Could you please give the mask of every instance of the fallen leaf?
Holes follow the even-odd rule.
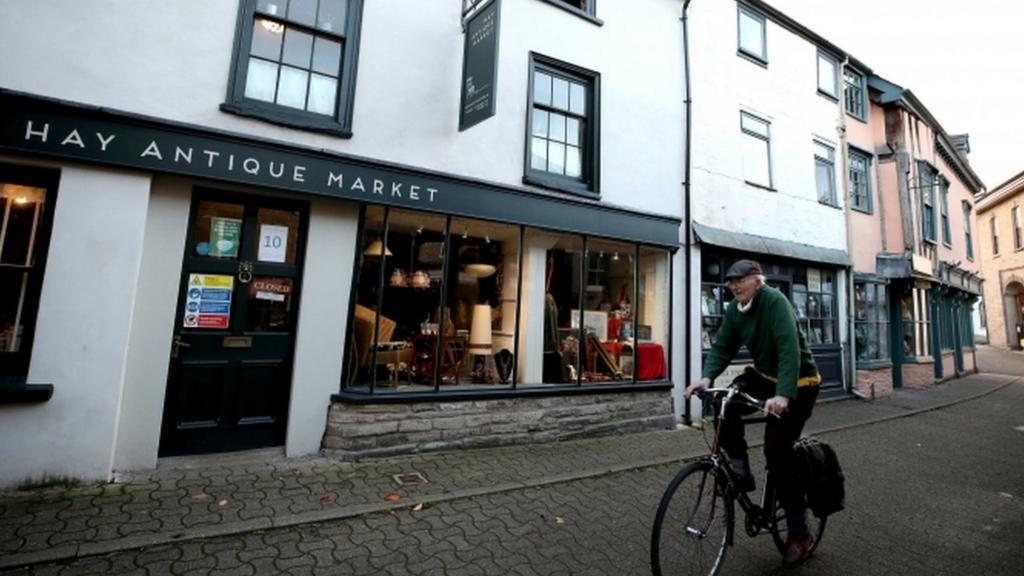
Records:
[[[564,524],[565,522],[564,518],[558,517],[556,515],[555,519],[557,524]]]
[[[330,503],[335,501],[335,496],[331,495],[328,494],[321,497],[320,500],[323,503]]]
[[[424,506],[423,503],[419,503],[413,507],[412,510],[412,511],[417,512],[422,510]]]
[[[1000,496],[1011,499],[1015,498],[1014,497],[1013,495],[1005,492],[1000,492]]]
[[[212,498],[210,495],[206,494],[193,494],[191,499],[198,500],[207,500]]]
[[[397,501],[401,499],[401,495],[399,493],[395,492],[390,492],[384,496],[384,499],[392,502]]]
[[[218,506],[223,507],[227,505],[228,501],[229,500],[223,499],[218,502]]]

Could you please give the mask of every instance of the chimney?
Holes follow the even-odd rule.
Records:
[[[970,151],[969,138],[969,134],[964,134],[950,135],[950,139],[960,155],[965,161]]]

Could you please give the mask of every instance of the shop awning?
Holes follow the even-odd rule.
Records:
[[[853,264],[847,252],[841,250],[810,245],[750,234],[728,231],[708,226],[694,221],[693,230],[700,242],[720,247],[756,254],[776,255],[811,262],[824,263],[847,267]]]

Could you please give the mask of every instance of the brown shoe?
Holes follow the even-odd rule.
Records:
[[[784,565],[789,566],[796,566],[802,563],[808,556],[812,542],[812,538],[810,534],[803,534],[805,535],[792,537],[788,538],[786,551],[783,560]]]

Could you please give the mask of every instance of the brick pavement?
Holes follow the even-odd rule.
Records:
[[[372,523],[392,517],[388,512],[407,511],[419,504],[459,508],[460,500],[475,497],[520,499],[530,489],[601,477],[616,472],[638,473],[705,452],[702,435],[690,428],[534,445],[433,453],[358,462],[338,462],[323,458],[286,460],[278,456],[204,458],[163,462],[155,471],[136,474],[121,483],[0,495],[0,569],[78,558],[95,563],[100,572],[120,572],[103,553],[136,549],[139,554],[168,554],[168,562],[209,563],[226,570],[248,550],[256,560],[267,537],[282,540],[273,544],[285,547],[286,555],[273,558],[278,564],[291,558],[286,550],[297,550],[294,562],[306,562],[317,557],[314,550],[301,550],[298,543],[287,540],[332,520]],[[924,390],[903,391],[875,402],[841,401],[820,404],[808,432],[832,430],[906,416],[988,394],[1014,382],[1013,376],[976,375]],[[235,560],[220,558],[207,540],[216,536],[232,536],[252,547],[226,554]],[[428,482],[400,487],[392,476],[418,471]],[[459,531],[448,523],[423,529],[449,530],[457,548]],[[288,533],[265,531],[277,527],[301,527]],[[484,519],[479,524],[500,530],[501,525]],[[361,538],[358,529],[345,537],[354,540]]]

